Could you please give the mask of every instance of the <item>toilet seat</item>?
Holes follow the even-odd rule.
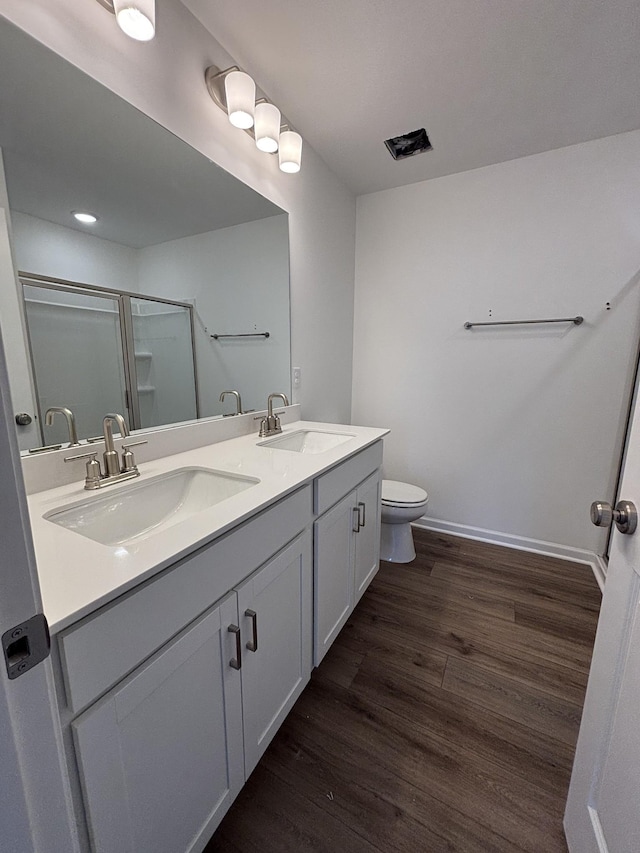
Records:
[[[414,506],[418,507],[426,502],[428,498],[427,492],[421,488],[407,483],[385,479],[382,481],[381,500],[385,506],[408,507]]]

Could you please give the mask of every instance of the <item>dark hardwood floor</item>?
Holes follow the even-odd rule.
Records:
[[[298,853],[305,851],[468,853],[566,853],[562,818],[600,603],[599,590],[588,566],[416,530],[417,559],[409,565],[382,564],[378,574],[207,847],[205,853]]]

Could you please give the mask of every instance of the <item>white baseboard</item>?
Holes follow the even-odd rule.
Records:
[[[607,565],[605,559],[592,551],[500,532],[464,525],[424,516],[412,523],[415,526],[432,531],[475,540],[581,563],[585,563],[589,565],[602,592],[604,587]]]

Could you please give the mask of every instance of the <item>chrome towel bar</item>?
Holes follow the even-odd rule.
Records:
[[[270,332],[255,332],[253,333],[225,334],[214,333],[210,337],[214,339],[231,338],[258,337],[270,338]]]
[[[476,326],[493,326],[512,325],[535,324],[564,323],[571,323],[578,325],[583,323],[585,317],[579,316],[567,318],[541,319],[529,320],[503,321],[495,321],[472,323],[467,321],[464,325],[464,329],[470,329]]]

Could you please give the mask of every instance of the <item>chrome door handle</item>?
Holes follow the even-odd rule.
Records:
[[[609,527],[614,520],[619,533],[630,535],[634,533],[637,527],[638,519],[638,515],[636,507],[632,502],[626,501],[619,501],[614,510],[609,503],[602,501],[596,501],[591,504],[590,511],[591,520],[594,525],[600,527]]]
[[[242,665],[242,656],[241,633],[239,626],[235,625],[230,625],[228,628],[228,632],[235,634],[236,654],[236,658],[232,658],[229,662],[230,666],[236,670],[240,670]]]
[[[245,616],[251,618],[252,622],[253,640],[246,642],[246,648],[250,651],[255,653],[258,649],[257,617],[257,613],[251,609],[247,609],[245,612]]]
[[[358,507],[352,507],[352,519],[354,519],[352,525],[352,531],[355,533],[359,533],[361,525],[360,520],[360,513]]]
[[[366,506],[364,502],[358,502],[358,506],[359,526],[363,528],[366,526]],[[362,516],[360,520],[360,509],[362,509]]]

